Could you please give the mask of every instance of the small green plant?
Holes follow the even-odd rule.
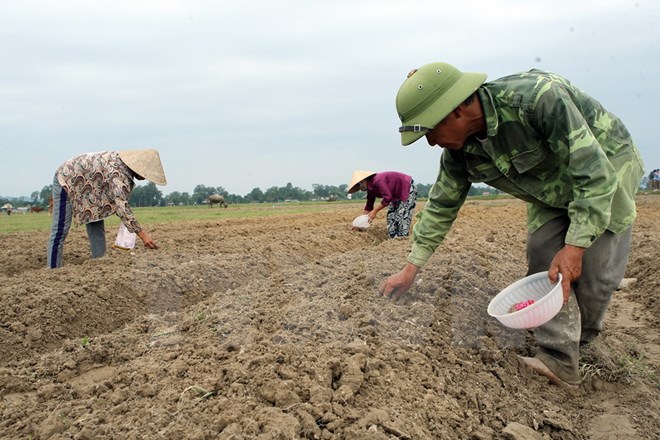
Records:
[[[68,427],[72,425],[73,424],[73,420],[67,416],[64,412],[60,412],[62,413],[59,413],[59,418],[62,424],[66,427]]]
[[[206,317],[204,313],[202,312],[200,312],[196,314],[195,319],[200,322],[204,321]]]
[[[656,388],[660,388],[660,381],[655,370],[646,363],[646,358],[641,355],[637,355],[625,354],[620,358],[619,363],[621,365],[621,369],[624,373],[624,376],[630,377],[630,380],[634,382],[634,378],[641,378],[643,381],[652,385]]]
[[[599,378],[605,381],[632,384],[640,381],[656,388],[660,388],[660,380],[657,373],[644,356],[632,342],[613,337],[609,345],[601,340],[593,342],[583,350],[580,365],[580,371],[583,379]]]
[[[84,336],[81,341],[81,345],[84,347],[88,346],[90,342],[90,341],[89,337],[85,336]]]

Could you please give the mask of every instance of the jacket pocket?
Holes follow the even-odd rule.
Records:
[[[502,172],[491,162],[480,160],[466,160],[466,169],[468,173],[468,180],[473,183],[478,183],[491,181],[503,176]]]
[[[555,167],[554,165],[547,162],[546,159],[548,155],[548,150],[541,145],[543,144],[538,144],[538,145],[530,149],[521,152],[511,157],[511,162],[518,174],[522,174],[534,168],[536,168],[539,172],[543,172],[545,169],[549,170]]]

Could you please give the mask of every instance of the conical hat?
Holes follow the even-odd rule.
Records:
[[[371,176],[376,174],[376,172],[360,170],[357,170],[353,172],[351,180],[349,186],[348,193],[355,193],[358,189],[357,185],[363,180]]]
[[[160,159],[158,151],[154,149],[148,149],[146,150],[135,150],[119,151],[119,157],[127,166],[137,174],[154,183],[160,185],[166,185],[167,182]]]

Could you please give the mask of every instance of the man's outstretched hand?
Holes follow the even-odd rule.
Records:
[[[382,282],[378,289],[379,293],[383,295],[383,297],[396,301],[406,292],[410,289],[420,268],[409,262],[400,272],[392,275]]]

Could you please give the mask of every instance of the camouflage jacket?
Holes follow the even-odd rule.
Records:
[[[467,195],[472,183],[483,182],[527,202],[527,220],[529,232],[533,232],[548,221],[563,214],[569,215],[570,223],[565,239],[567,244],[588,248],[606,229],[618,234],[631,226],[636,216],[634,197],[643,174],[643,167],[639,153],[622,121],[602,107],[600,103],[558,75],[537,70],[533,70],[484,83],[477,91],[487,123],[487,138],[483,141],[471,136],[460,151],[444,150],[441,158],[439,175],[429,194],[429,200],[419,217],[413,232],[413,246],[407,261],[422,267],[444,239]]]

